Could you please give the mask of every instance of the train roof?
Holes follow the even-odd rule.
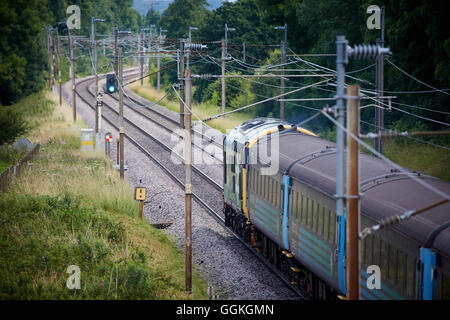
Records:
[[[360,178],[361,210],[363,214],[378,222],[385,218],[402,214],[408,211],[420,209],[443,199],[437,194],[412,180],[410,176],[413,175],[445,193],[450,195],[450,183],[441,180],[406,168],[407,174],[399,172],[384,161],[368,154],[360,153]],[[307,135],[291,129],[282,131],[279,136],[280,151],[279,166],[279,171],[308,184],[331,196],[335,195],[336,187],[336,144],[315,136]],[[432,232],[450,220],[450,202],[441,205],[393,226],[393,229],[414,240],[423,246]],[[450,228],[444,228],[429,246],[450,257]],[[261,143],[270,136],[260,138]]]

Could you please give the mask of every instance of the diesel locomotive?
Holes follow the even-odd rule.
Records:
[[[346,215],[337,215],[335,211],[336,161],[336,147],[334,143],[320,138],[310,131],[277,119],[257,118],[241,124],[226,135],[223,142],[224,184],[224,211],[226,223],[256,250],[283,272],[290,282],[301,290],[307,299],[325,299],[346,298],[346,262],[345,258],[346,224]],[[373,233],[360,241],[360,299],[450,299],[450,203],[448,202],[412,218]],[[424,207],[443,198],[409,178],[413,176],[450,195],[450,183],[406,168],[407,173],[396,170],[380,159],[361,152],[360,157],[360,229],[379,223],[385,218]],[[374,266],[379,268],[380,285],[374,288],[367,283]]]

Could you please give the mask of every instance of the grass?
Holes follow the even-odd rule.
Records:
[[[42,143],[40,152],[22,174],[0,198],[0,299],[207,299],[206,284],[194,271],[193,280],[193,294],[187,295],[184,291],[184,256],[163,232],[138,219],[138,205],[127,182],[120,180],[117,171],[111,167],[109,160],[101,153],[80,151],[80,128],[85,125],[82,121],[72,124],[72,112],[67,105],[60,107],[47,95],[51,110],[37,119],[40,124],[30,131],[30,140]],[[70,290],[65,286],[70,275],[66,271],[70,265],[77,265],[81,271],[81,290]]]
[[[450,182],[450,151],[414,141],[405,141],[406,138],[398,138],[396,139],[385,139],[385,155],[391,160],[398,164],[424,173]]]
[[[173,101],[163,98],[166,94],[165,90],[161,88],[160,93],[146,81],[142,87],[139,82],[131,83],[129,88],[142,97],[152,102],[156,102],[162,99],[158,104],[163,106],[170,110],[179,113],[180,109],[180,105],[178,101]],[[253,118],[253,116],[249,114],[238,113],[234,113],[223,117],[206,122],[208,125],[224,133],[234,128],[244,122]],[[205,103],[197,103],[193,105],[192,110],[200,119],[204,119],[222,112],[220,107]],[[198,120],[194,115],[193,118],[194,122]]]

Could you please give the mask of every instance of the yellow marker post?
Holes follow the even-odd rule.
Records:
[[[136,187],[135,190],[135,200],[140,201],[139,213],[139,217],[142,221],[143,217],[143,211],[144,201],[146,198],[146,188],[144,187]]]

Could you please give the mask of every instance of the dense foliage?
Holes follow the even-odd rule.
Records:
[[[334,53],[336,35],[344,33],[350,44],[373,43],[380,35],[380,30],[370,30],[366,27],[367,7],[373,4],[386,5],[386,44],[394,53],[385,63],[385,89],[387,94],[397,96],[396,102],[445,112],[440,114],[432,113],[426,110],[402,106],[405,111],[449,123],[449,95],[432,89],[437,88],[448,89],[450,81],[450,29],[446,27],[446,4],[445,0],[431,1],[381,0],[375,3],[368,0],[241,0],[226,3],[211,11],[206,0],[174,0],[162,14],[152,8],[143,16],[132,8],[133,0],[77,0],[69,3],[79,5],[81,9],[81,29],[74,31],[75,35],[89,36],[91,16],[107,19],[105,23],[96,24],[97,34],[110,34],[114,26],[135,32],[144,27],[156,26],[153,32],[159,33],[159,28],[168,29],[166,45],[177,45],[180,37],[188,37],[189,25],[200,29],[191,32],[193,41],[208,41],[208,61],[193,57],[191,67],[195,74],[220,74],[220,39],[224,37],[224,24],[236,29],[228,33],[228,51],[234,58],[243,60],[243,43],[246,43],[246,65],[263,66],[279,63],[280,55],[279,43],[283,37],[283,31],[274,30],[274,26],[288,25],[288,53]],[[57,22],[67,20],[66,10],[69,0],[47,0],[17,1],[2,1],[0,13],[3,32],[0,36],[2,51],[0,55],[0,98],[3,105],[11,104],[24,96],[43,88],[48,66],[48,59],[45,47],[45,26],[56,26]],[[233,108],[244,102],[256,101],[279,93],[279,79],[260,78],[235,81],[231,79],[227,85],[227,105]],[[345,69],[357,77],[368,81],[362,82],[349,79],[348,83],[358,83],[363,88],[374,90],[375,72],[374,61],[351,59]],[[206,80],[194,79],[194,101],[219,103],[219,81],[213,78]],[[301,104],[286,103],[286,116],[293,121],[304,119],[314,112],[308,108],[324,107],[322,102],[306,102]],[[415,128],[425,121],[397,112],[386,112],[386,122],[399,129]],[[90,62],[89,53],[77,54],[77,75],[90,74]],[[272,101],[255,108],[255,115],[278,115],[278,102]],[[320,89],[315,89],[302,92],[300,97],[317,97],[332,96],[335,89],[331,85]],[[176,67],[162,73],[162,87],[169,87],[177,80]],[[308,57],[309,61],[334,69],[336,60],[332,57]],[[231,60],[226,67],[228,73],[245,73],[246,68]],[[285,82],[287,89],[314,82],[310,79],[291,79]],[[373,122],[373,108],[368,108],[362,111],[362,120]],[[324,119],[319,118],[314,121],[317,130],[324,131],[329,125]],[[99,66],[108,65],[110,58],[99,55]],[[443,126],[432,122],[425,122],[425,128],[437,129]],[[63,69],[63,79],[67,79],[68,66],[66,60]],[[297,62],[291,68],[304,68],[308,66]],[[163,68],[172,62],[166,59],[162,61]],[[411,94],[403,91],[429,91]],[[419,83],[411,77],[419,79],[430,86]],[[406,71],[409,75],[401,72],[398,68]]]

